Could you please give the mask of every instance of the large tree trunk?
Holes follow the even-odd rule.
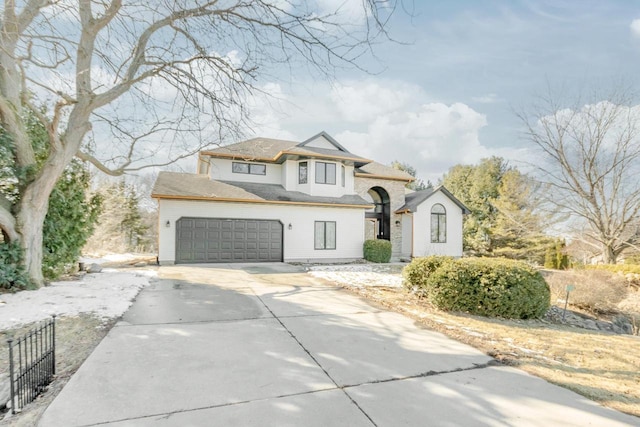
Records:
[[[28,185],[21,196],[17,218],[17,229],[20,236],[20,243],[24,251],[24,264],[30,279],[34,285],[41,287],[44,283],[44,278],[42,272],[43,250],[43,232],[44,220],[47,214],[49,197],[57,181],[63,172],[67,163],[61,151],[52,155],[49,161],[45,164],[35,180]]]
[[[602,255],[603,257],[603,262],[606,264],[616,264],[617,262],[617,258],[618,252],[613,249],[610,245],[605,245],[603,249]]]
[[[27,205],[23,203],[21,212],[18,216],[21,237],[20,241],[21,245],[24,250],[24,262],[27,273],[32,283],[39,287],[44,283],[44,278],[42,272],[42,263],[43,223],[47,212],[48,204],[43,207],[39,204],[34,205]],[[48,197],[41,196],[46,200]]]

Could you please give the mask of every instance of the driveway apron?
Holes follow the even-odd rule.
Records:
[[[158,280],[140,293],[133,305],[84,363],[42,416],[40,426],[344,426],[640,426],[640,419],[604,408],[574,393],[517,370],[499,365],[484,353],[417,325],[407,317],[376,308],[322,280],[310,277],[299,268],[280,264],[162,266]]]

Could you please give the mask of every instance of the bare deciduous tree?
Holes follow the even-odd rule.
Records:
[[[527,138],[536,145],[541,154],[535,165],[539,173],[539,179],[548,184],[548,200],[554,205],[573,219],[568,225],[579,230],[576,236],[596,247],[605,263],[615,263],[619,255],[627,248],[636,246],[640,240],[638,225],[638,215],[640,211],[640,182],[638,178],[640,171],[640,106],[632,106],[627,95],[612,95],[608,100],[591,103],[576,103],[573,108],[562,108],[559,102],[552,95],[543,100],[543,104],[533,116],[519,115],[525,125]]]
[[[91,163],[106,174],[119,175],[153,164],[162,165],[192,154],[204,146],[237,134],[247,119],[245,104],[247,97],[261,90],[262,78],[300,70],[329,77],[336,66],[356,66],[378,38],[386,36],[385,25],[395,6],[393,1],[357,0],[358,11],[344,3],[336,10],[324,10],[321,2],[278,0],[176,0],[151,2],[130,0],[5,0],[0,25],[0,122],[3,133],[9,140],[15,168],[21,177],[19,198],[9,201],[0,196],[0,228],[5,239],[19,241],[24,249],[27,272],[36,284],[42,284],[41,262],[42,226],[52,188],[74,156]],[[49,140],[45,159],[39,162],[26,132],[24,113],[26,109],[32,110],[47,129]]]

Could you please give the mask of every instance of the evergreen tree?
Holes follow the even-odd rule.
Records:
[[[463,229],[463,242],[465,251],[474,255],[489,256],[499,256],[516,259],[520,259],[540,264],[545,261],[545,250],[554,241],[544,233],[548,218],[541,210],[537,195],[537,187],[533,181],[514,167],[510,167],[502,158],[493,157],[487,159],[483,159],[476,165],[457,165],[451,168],[444,177],[442,182],[448,190],[469,208],[470,213],[465,219]]]
[[[49,208],[44,222],[43,235],[43,274],[46,279],[54,279],[72,269],[79,257],[82,249],[93,232],[100,211],[101,201],[100,196],[96,195],[88,196],[90,181],[90,176],[86,168],[81,162],[74,160],[67,168],[64,174],[56,184],[49,199]]]
[[[82,248],[93,231],[100,208],[100,199],[97,195],[89,196],[90,176],[84,164],[77,160],[73,160],[55,184],[48,202],[48,210],[43,223],[42,262],[42,273],[44,278],[51,280],[71,270],[79,258]],[[9,156],[0,156],[0,202],[16,203],[20,196],[20,188],[33,177],[48,156],[47,131],[39,120],[35,117],[36,113],[28,110],[23,119],[34,151],[36,162],[33,167],[25,168],[18,167]],[[6,144],[10,142],[5,133],[1,131],[0,146],[0,154],[4,153]],[[37,114],[46,114],[46,111],[41,111]]]
[[[401,162],[394,160],[391,164],[392,168],[403,171],[417,179],[407,184],[405,187],[415,191],[418,191],[433,187],[432,183],[428,180],[426,184],[421,178],[417,178],[417,170],[412,166],[407,163]]]
[[[127,183],[123,180],[117,183],[110,183],[102,186],[97,190],[103,196],[103,211],[98,220],[100,226],[95,231],[90,242],[85,248],[85,252],[93,253],[112,252],[138,252],[148,250],[149,242],[147,235],[150,227],[147,223],[147,218],[144,217],[139,205],[140,198],[134,186]]]

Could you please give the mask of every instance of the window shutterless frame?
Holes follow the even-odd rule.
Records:
[[[247,174],[260,175],[266,175],[266,164],[247,163],[237,162],[232,162],[232,172],[235,173]]]
[[[297,165],[299,165],[298,170],[299,168],[299,181],[298,179],[299,184],[307,184],[308,180],[308,164],[305,160],[305,162],[301,162]]]
[[[439,204],[434,204],[431,210],[431,243],[446,243],[446,211],[443,205]]]
[[[315,162],[315,182],[319,184],[327,184],[336,185],[336,163]]]
[[[314,226],[314,249],[319,250],[336,250],[336,221],[315,221]]]

